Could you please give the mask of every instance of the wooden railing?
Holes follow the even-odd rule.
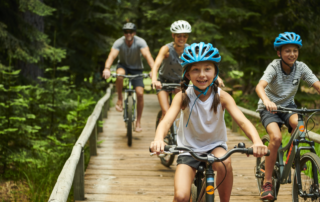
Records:
[[[49,199],[49,202],[63,202],[67,201],[70,190],[73,183],[74,189],[74,200],[84,200],[84,151],[84,147],[89,139],[90,156],[97,156],[97,132],[102,132],[102,127],[100,127],[98,123],[104,119],[102,118],[107,118],[107,113],[110,106],[110,102],[112,85],[111,83],[106,92],[105,96],[100,99],[96,105],[92,114],[88,118],[87,122],[80,136],[74,146],[71,154],[69,158],[66,162],[59,176]]]
[[[260,114],[258,112],[252,111],[242,107],[238,106],[239,109],[245,114],[253,117],[256,118],[260,119]],[[311,131],[308,131],[308,138],[313,141],[317,143],[320,143],[320,135]],[[233,119],[232,124],[232,130],[233,132],[237,132],[238,130],[238,126],[237,124]]]

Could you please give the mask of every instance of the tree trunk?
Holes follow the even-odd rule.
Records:
[[[39,62],[35,64],[27,63],[21,61],[17,63],[19,69],[21,69],[21,74],[25,77],[33,80],[39,82],[38,78],[39,76],[42,77],[44,76],[44,70],[39,67],[39,64],[42,62]],[[43,17],[30,12],[31,11],[26,11],[26,12],[22,14],[25,21],[31,25],[35,28],[42,32],[44,31],[44,21]],[[36,43],[35,41],[33,45],[36,46],[37,41]],[[43,0],[39,0],[42,2],[43,2]],[[42,57],[41,60],[39,61],[42,61]]]

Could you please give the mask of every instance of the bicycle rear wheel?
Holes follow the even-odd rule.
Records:
[[[128,99],[128,105],[127,109],[128,109],[127,113],[128,117],[127,124],[127,136],[128,140],[127,142],[128,146],[131,146],[132,144],[132,125],[133,119],[132,121],[132,116],[133,110],[132,112],[133,107],[133,103],[132,96],[130,96],[126,99]]]
[[[170,167],[174,161],[175,155],[172,155],[166,154],[162,157],[160,157],[161,164],[162,164],[167,167]],[[172,145],[176,144],[173,140],[172,134],[173,126],[171,126],[170,129],[169,133],[167,135],[164,139],[164,142],[168,145]],[[161,109],[158,113],[156,123],[156,128],[157,128],[159,123],[162,116],[162,112]]]
[[[256,158],[256,166],[257,166],[255,170],[256,174],[256,178],[258,186],[259,191],[259,195],[260,195],[265,177],[265,155],[264,157]],[[272,175],[272,183],[274,190],[275,197],[278,194],[280,186],[280,184],[278,181],[278,180],[280,177],[280,175],[277,167],[275,165],[274,168]],[[264,145],[268,146],[270,141],[270,139],[269,135],[266,135],[261,138],[261,139]],[[278,162],[278,158],[277,156],[277,160]]]
[[[297,177],[296,179],[297,174],[302,176],[301,177],[302,192],[308,194],[318,194],[319,196],[320,166],[320,158],[314,153],[309,152],[304,154],[303,154],[300,159],[300,167],[301,173],[296,173],[296,170],[294,173],[294,180],[292,188],[292,201],[296,202],[305,201],[320,202],[320,197],[316,198],[306,198],[300,197],[299,193],[299,189],[297,183]],[[307,167],[304,166],[306,165]]]

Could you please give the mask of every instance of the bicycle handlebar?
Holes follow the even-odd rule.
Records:
[[[148,78],[149,76],[149,74],[143,73],[144,74],[129,75],[115,74],[111,74],[112,77],[122,77],[132,79],[138,77]]]
[[[310,109],[304,108],[300,109],[288,108],[283,107],[279,105],[278,104],[277,109],[278,109],[286,111],[288,111],[288,113],[292,112],[303,113],[308,113],[319,112],[320,110],[320,109]]]
[[[203,162],[207,162],[210,160],[212,160],[212,156],[208,155],[205,157],[200,156],[193,151],[192,149],[185,147],[173,145],[165,145],[164,152],[166,154],[178,154],[185,153],[182,151],[186,151],[189,152],[192,157],[199,161]],[[238,148],[236,147],[226,152],[228,153],[226,153],[224,156],[217,158],[219,157],[214,157],[214,161],[220,162],[225,160],[233,154],[236,153],[241,153],[251,155],[253,154],[253,148]],[[268,150],[267,154],[264,156],[269,156],[270,154],[270,150]],[[150,149],[149,147],[149,150],[151,153]]]
[[[300,109],[290,108],[283,107],[279,105],[277,105],[277,110],[273,110],[270,112],[275,112],[290,113],[294,112],[299,113],[307,113],[320,112],[320,109],[310,109],[304,108]],[[266,110],[266,107],[264,107],[264,110]],[[256,111],[260,111],[262,110],[258,110]]]

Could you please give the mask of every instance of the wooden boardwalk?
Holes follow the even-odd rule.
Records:
[[[127,147],[126,130],[121,113],[112,108],[108,114],[108,119],[105,119],[103,129],[104,132],[99,134],[98,140],[103,141],[98,148],[98,156],[91,157],[88,168],[85,173],[85,193],[86,201],[95,202],[125,202],[129,201],[136,202],[170,202],[173,198],[175,163],[171,168],[167,168],[160,164],[159,158],[155,157],[150,157],[148,150],[149,144],[153,140],[155,133],[155,118],[159,109],[160,109],[156,95],[145,95],[145,105],[142,120],[143,132],[139,133],[133,133],[133,140],[132,147]],[[233,154],[232,159],[234,182],[231,199],[232,202],[259,201],[257,184],[254,175],[255,158],[239,154]],[[245,142],[247,146],[251,145],[249,141],[244,137],[232,132],[228,129],[228,147],[230,149],[239,142]],[[280,195],[277,201],[291,201],[291,185],[286,185],[280,187]],[[218,191],[216,194],[216,201],[219,201]]]

